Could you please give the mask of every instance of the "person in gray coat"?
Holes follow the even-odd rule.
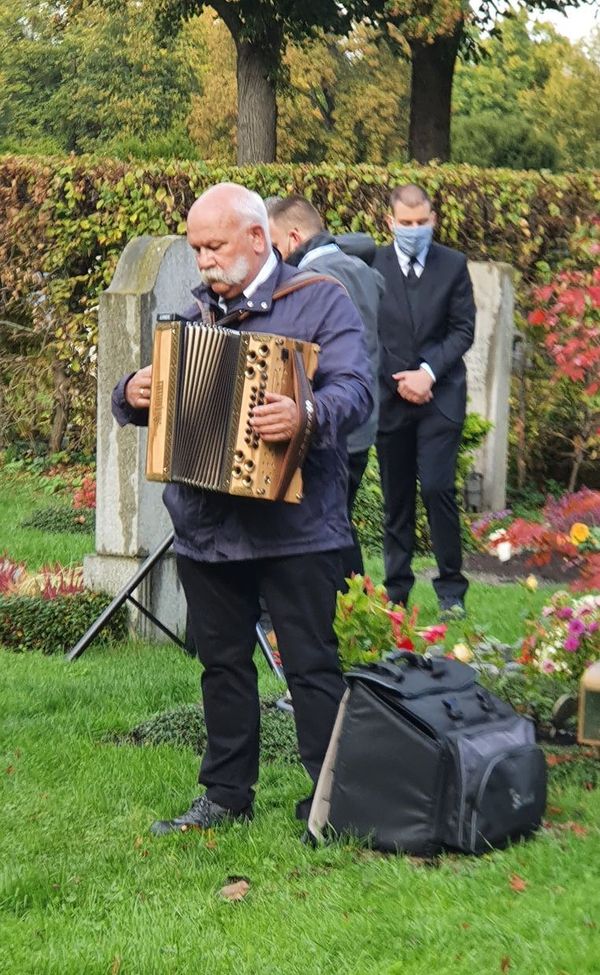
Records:
[[[344,252],[331,234],[326,231],[320,214],[305,197],[292,195],[286,198],[270,198],[266,200],[272,243],[279,251],[284,261],[300,270],[309,270],[330,275],[342,283],[361,317],[365,327],[365,337],[369,360],[373,374],[378,375],[379,352],[377,326],[379,301],[384,289],[384,280],[381,274],[358,257]],[[352,525],[352,508],[368,461],[369,448],[375,443],[378,417],[377,389],[375,384],[373,391],[374,407],[368,420],[347,437],[348,461],[348,484],[347,505],[349,521]],[[343,552],[345,578],[355,573],[364,575],[364,565],[356,529],[352,526],[353,545]],[[371,245],[371,238],[365,236]]]

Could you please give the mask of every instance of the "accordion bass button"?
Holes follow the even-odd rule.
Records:
[[[242,468],[237,465],[235,465],[232,469],[232,476],[236,478],[237,478],[241,477],[242,473]]]

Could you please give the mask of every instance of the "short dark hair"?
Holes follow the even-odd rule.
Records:
[[[425,203],[429,204],[430,208],[433,209],[433,204],[431,199],[423,188],[415,184],[404,184],[395,187],[391,192],[389,203],[392,211],[396,202],[400,202],[409,207],[415,207]]]
[[[324,229],[323,221],[317,209],[305,197],[298,195],[291,195],[282,199],[268,200],[267,207],[269,218],[275,221],[285,218],[287,222],[295,222],[313,234],[320,232]]]

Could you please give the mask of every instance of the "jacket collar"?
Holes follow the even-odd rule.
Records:
[[[293,266],[297,267],[303,259],[310,251],[328,244],[335,244],[335,238],[326,231],[322,231],[305,241],[288,256],[287,263]]]

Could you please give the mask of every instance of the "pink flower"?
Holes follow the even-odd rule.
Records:
[[[569,652],[576,652],[579,648],[579,639],[575,636],[568,636],[563,645],[565,650]]]
[[[435,643],[444,639],[447,631],[447,624],[439,624],[427,628],[422,634],[424,640],[429,644]]]
[[[566,606],[564,607],[560,607],[556,612],[556,616],[560,619],[571,619],[573,616],[573,608]]]
[[[400,625],[404,622],[405,614],[403,611],[399,610],[400,611],[387,610],[386,612],[392,621]]]
[[[593,633],[597,631],[600,627],[600,623],[597,621],[591,621],[587,626],[587,632],[589,633]]]
[[[572,619],[569,624],[569,637],[575,637],[581,635],[586,630],[585,624],[579,619]]]
[[[550,660],[546,660],[542,662],[541,667],[542,671],[547,674],[553,673],[555,669],[555,665]]]

